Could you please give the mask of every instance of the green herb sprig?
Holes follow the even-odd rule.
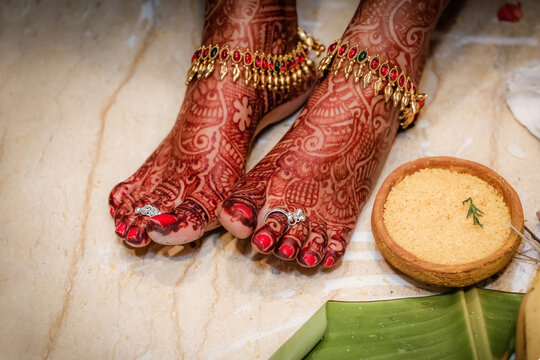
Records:
[[[468,202],[470,202],[469,209],[466,218],[469,218],[472,214],[473,218],[473,225],[478,225],[483,228],[483,224],[480,223],[479,219],[484,213],[473,204],[473,200],[469,196],[469,198],[463,201],[462,203],[463,205]]]

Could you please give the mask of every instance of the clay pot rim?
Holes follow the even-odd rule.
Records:
[[[524,227],[524,220],[521,202],[515,190],[498,173],[483,165],[472,161],[451,157],[440,156],[422,158],[408,162],[398,167],[385,179],[376,196],[373,207],[372,218],[372,231],[376,242],[381,242],[402,261],[414,270],[426,273],[426,277],[415,276],[404,270],[400,269],[413,278],[431,284],[447,286],[466,286],[482,280],[503,268],[511,258],[505,261],[501,261],[508,257],[509,251],[513,256],[519,245],[521,239],[515,231],[511,231],[509,236],[503,245],[489,256],[472,262],[461,264],[439,264],[423,260],[402,247],[392,239],[387,230],[383,220],[384,205],[391,188],[402,180],[405,176],[426,168],[438,168],[474,175],[487,182],[501,192],[510,212],[510,218],[512,225],[522,232]],[[460,278],[464,274],[468,274],[474,277],[476,270],[490,264],[494,270],[491,274],[464,283],[463,281],[452,282],[453,276]],[[442,277],[449,277],[450,282],[444,283],[432,281],[433,277]]]

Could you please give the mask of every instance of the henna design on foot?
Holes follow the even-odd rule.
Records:
[[[276,146],[250,171],[239,181],[230,197],[225,200],[217,215],[224,227],[237,237],[246,238],[253,234],[252,245],[258,252],[273,253],[284,260],[295,260],[303,267],[314,267],[320,264],[324,267],[335,267],[343,257],[361,209],[369,195],[385,160],[398,129],[398,109],[385,102],[383,94],[375,95],[372,88],[362,90],[340,72],[336,75],[330,74],[320,83],[292,127]],[[433,0],[425,0],[420,3],[388,0],[362,1],[342,39],[370,49],[407,72],[417,83],[420,76],[430,34],[446,4]],[[264,221],[265,214],[274,207],[290,212],[300,207],[308,216],[305,224],[298,223],[285,232],[283,222],[287,220],[283,214],[272,214]]]
[[[111,214],[115,220],[116,233],[129,244],[138,247],[145,246],[152,240],[164,244],[181,244],[200,238],[204,232],[217,227],[216,210],[231,193],[234,186],[245,170],[245,162],[252,139],[261,126],[280,120],[295,111],[307,98],[315,77],[284,94],[251,86],[239,81],[235,83],[230,77],[220,80],[218,71],[214,71],[209,77],[195,80],[188,86],[177,120],[171,132],[137,172],[112,190],[109,200]],[[228,45],[231,49],[237,47],[255,49],[268,53],[279,54],[291,50],[297,43],[296,7],[293,0],[250,0],[214,1],[208,0],[205,11],[205,23],[203,31],[203,44]],[[151,218],[135,213],[135,208],[151,204],[163,213]],[[236,206],[237,217],[250,216],[249,207]]]

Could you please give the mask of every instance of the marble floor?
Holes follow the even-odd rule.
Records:
[[[328,299],[347,300],[384,299],[431,294],[392,271],[375,248],[369,227],[373,195],[362,212],[343,264],[333,271],[310,271],[253,253],[248,243],[217,229],[192,246],[156,246],[136,251],[124,247],[115,236],[106,200],[111,187],[132,173],[170,130],[185,92],[184,79],[193,49],[199,45],[203,10],[202,1],[143,0],[139,1],[4,1],[0,5],[0,313],[0,359],[84,359],[267,358]],[[478,161],[500,173],[516,190],[522,201],[527,227],[540,231],[536,211],[540,210],[540,141],[533,134],[540,104],[540,23],[540,3],[533,0],[522,1],[524,16],[519,23],[499,23],[495,14],[502,1],[461,1],[445,18],[435,35],[421,88],[432,95],[416,127],[398,136],[376,188],[393,169],[404,162],[429,155],[448,155]],[[357,4],[347,0],[299,0],[300,24],[327,44],[340,36]],[[536,269],[534,264],[515,259],[502,273],[482,284],[490,288],[525,292]],[[249,161],[251,167],[275,144],[291,123],[292,118],[266,131],[258,140]]]

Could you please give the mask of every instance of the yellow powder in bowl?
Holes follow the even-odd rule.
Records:
[[[391,238],[403,248],[423,260],[438,264],[463,264],[482,259],[499,249],[509,237],[510,229],[507,224],[510,220],[510,214],[501,194],[492,186],[476,176],[439,169],[422,169],[407,176],[390,190],[385,205],[383,215],[384,223]],[[473,216],[467,217],[470,204],[462,202],[471,197],[474,204],[484,214],[478,218],[483,227],[473,224]]]

